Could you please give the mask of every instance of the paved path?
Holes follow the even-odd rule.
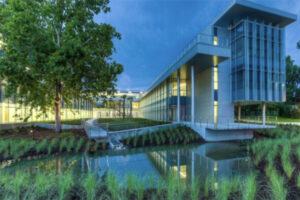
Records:
[[[96,124],[96,120],[99,120],[97,119],[89,119],[91,120],[87,120],[84,124],[84,127],[85,131],[90,139],[94,139],[107,138],[108,134],[107,131],[100,127]]]

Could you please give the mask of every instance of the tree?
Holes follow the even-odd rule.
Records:
[[[298,41],[297,46],[298,49],[300,49],[300,41]]]
[[[121,97],[122,101],[123,111],[122,116],[124,120],[125,118],[125,105],[127,96],[126,95],[122,95]]]
[[[114,61],[111,56],[115,50],[113,42],[113,39],[121,39],[120,33],[116,32],[115,28],[106,23],[98,24],[94,21],[94,16],[100,13],[106,13],[111,10],[108,6],[109,0],[95,0],[91,1],[81,0],[72,1],[68,0],[7,0],[0,3],[0,30],[4,53],[0,57],[0,79],[6,79],[6,97],[14,96],[18,104],[39,108],[39,112],[46,113],[54,108],[55,112],[56,132],[61,132],[61,101],[63,100],[66,106],[70,107],[72,100],[81,98],[87,100],[92,100],[92,97],[104,92],[108,94],[114,92],[114,88],[117,77],[123,70],[122,66]]]
[[[287,56],[286,61],[286,100],[287,104],[290,104],[294,102],[296,93],[298,92],[296,91],[300,89],[298,87],[300,84],[300,68],[294,63],[294,59],[293,61],[290,56]]]

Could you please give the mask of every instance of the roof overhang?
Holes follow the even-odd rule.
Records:
[[[176,62],[158,77],[152,84],[148,89],[147,91],[143,96],[143,97],[147,95],[147,94],[170,76],[177,70],[186,64],[189,65],[193,65],[197,68],[201,68],[202,69],[212,67],[226,60],[231,57],[231,52],[230,48],[225,48],[201,43],[197,43],[192,47]]]
[[[268,7],[252,2],[245,0],[237,0],[226,10],[221,15],[214,23],[214,25],[223,27],[227,27],[229,26],[231,21],[238,18],[243,19],[247,18],[255,20],[259,20],[263,21],[267,24],[271,24],[280,26],[278,27],[283,27],[297,20],[297,15],[286,12],[276,9]]]

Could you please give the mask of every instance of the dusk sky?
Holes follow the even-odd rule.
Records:
[[[175,58],[196,35],[213,22],[214,19],[232,3],[232,0],[111,0],[110,4],[111,12],[107,14],[96,16],[96,21],[100,23],[105,22],[110,24],[115,27],[122,36],[121,41],[115,41],[116,52],[112,57],[124,66],[124,72],[119,77],[117,88],[123,90],[138,90],[145,91],[149,87],[151,83]],[[300,0],[251,0],[254,2],[267,6],[289,12],[298,15],[298,20],[286,28],[286,55],[291,55],[298,65],[300,65],[300,51],[296,47],[296,42],[300,40]]]

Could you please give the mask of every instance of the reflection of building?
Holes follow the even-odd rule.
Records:
[[[252,166],[250,158],[246,153],[246,149],[244,152],[238,144],[226,143],[207,143],[192,149],[184,149],[172,151],[161,151],[148,153],[148,155],[153,164],[158,170],[164,176],[171,172],[173,173],[182,179],[186,179],[190,183],[194,178],[201,179],[200,183],[204,183],[205,179],[213,177],[217,180],[220,180],[225,177],[230,179],[236,175],[247,175],[251,170]]]
[[[141,112],[144,117],[156,120],[202,122],[218,124],[227,122],[234,123],[234,105],[251,104],[263,103],[263,112],[265,112],[265,102],[285,102],[286,91],[285,82],[285,27],[296,20],[297,16],[286,12],[270,8],[245,0],[236,0],[225,12],[191,42],[170,66],[155,80],[141,100]]]

